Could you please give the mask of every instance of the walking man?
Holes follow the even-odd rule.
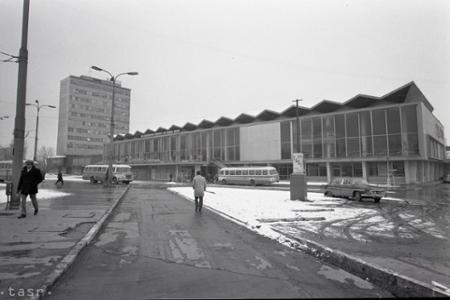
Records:
[[[193,179],[193,184],[195,203],[195,211],[197,211],[201,212],[202,207],[203,205],[203,201],[204,193],[206,190],[206,181],[204,177],[200,175],[200,171],[197,171],[196,175]]]
[[[60,183],[60,186],[63,186],[64,185],[63,176],[61,170],[59,170],[57,176],[57,181],[55,182],[55,186],[56,184],[59,189],[58,183]]]
[[[21,200],[21,214],[18,218],[26,218],[26,199],[29,194],[34,210],[34,215],[38,214],[38,205],[36,195],[38,191],[37,185],[43,181],[42,174],[40,170],[34,166],[33,160],[28,160],[25,162],[25,166],[22,170],[17,189],[17,193],[20,194]]]

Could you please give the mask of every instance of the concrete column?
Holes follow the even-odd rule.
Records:
[[[366,161],[362,161],[362,175],[365,180],[368,180],[367,163]]]
[[[331,164],[330,162],[326,162],[327,179],[327,182],[330,183],[332,179],[332,173]]]

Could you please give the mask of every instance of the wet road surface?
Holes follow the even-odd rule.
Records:
[[[308,298],[329,297],[333,298],[388,297],[392,295],[368,282],[335,267],[323,264],[311,256],[288,248],[272,240],[258,235],[207,210],[196,213],[191,203],[155,186],[143,185],[133,185],[94,242],[84,250],[75,263],[59,282],[46,299],[140,299],[173,298]]]

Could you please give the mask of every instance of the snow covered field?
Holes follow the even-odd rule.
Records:
[[[367,236],[394,237],[399,234],[393,221],[381,215],[377,205],[354,205],[346,199],[327,197],[320,193],[308,192],[307,201],[293,201],[289,199],[291,195],[289,191],[208,187],[208,191],[216,193],[205,193],[204,206],[221,212],[233,219],[238,219],[249,228],[272,238],[279,239],[280,235],[271,230],[271,225],[283,223],[290,223],[301,230],[337,238],[347,238],[349,233],[354,240],[368,241]],[[439,238],[446,238],[444,233],[437,228],[433,220],[405,214],[399,214],[399,218],[410,226],[419,229]],[[193,187],[171,187],[167,189],[183,196],[193,202]],[[415,238],[414,231],[405,226],[405,231],[400,230],[400,238]],[[405,200],[389,197],[382,200],[400,202]]]

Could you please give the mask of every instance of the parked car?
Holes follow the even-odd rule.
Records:
[[[450,183],[450,173],[446,173],[448,174],[444,175],[443,180],[444,183]]]
[[[376,203],[380,202],[381,198],[386,196],[385,190],[370,186],[368,182],[365,179],[356,177],[337,177],[332,180],[331,183],[325,186],[325,195],[328,196],[346,197],[351,198],[357,201],[362,201],[362,198],[373,198]]]

